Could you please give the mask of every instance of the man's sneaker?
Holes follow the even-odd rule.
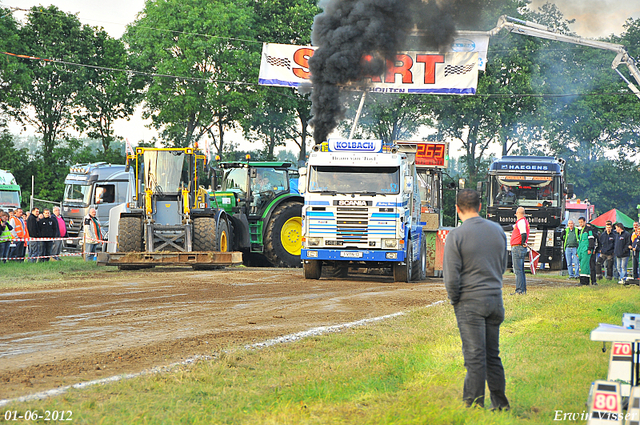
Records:
[[[618,284],[623,284],[626,282],[622,279],[621,278],[618,282]]]

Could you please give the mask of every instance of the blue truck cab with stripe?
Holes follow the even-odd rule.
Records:
[[[307,167],[300,170],[299,190],[304,197],[302,216],[303,247],[301,253],[305,278],[319,279],[324,265],[345,273],[356,268],[384,268],[393,270],[394,281],[408,281],[425,278],[426,269],[426,248],[420,214],[421,204],[415,162],[415,156],[402,151],[398,146],[383,146],[382,140],[357,140],[331,139],[327,142],[315,146],[309,157]]]

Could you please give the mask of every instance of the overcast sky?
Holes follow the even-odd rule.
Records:
[[[623,30],[623,25],[627,18],[632,17],[636,19],[640,18],[640,0],[555,0],[554,2],[559,8],[567,19],[576,19],[571,29],[579,36],[595,38],[612,34],[620,34]],[[117,38],[121,36],[126,29],[126,25],[134,21],[138,13],[144,9],[145,0],[57,0],[51,1],[21,0],[0,0],[0,4],[4,7],[13,7],[27,9],[33,6],[54,4],[64,12],[77,14],[81,22],[94,26],[101,26],[112,36]],[[116,134],[127,138],[134,143],[140,140],[150,140],[157,132],[146,129],[139,113],[129,121],[120,120],[115,126]],[[547,2],[546,0],[532,0],[530,8],[536,8]],[[23,19],[26,13],[16,11],[14,16],[18,19]],[[20,128],[13,126],[12,130],[17,132]]]
[[[640,18],[640,0],[556,0],[552,1],[542,0],[532,0],[530,8],[535,9],[548,2],[556,4],[566,19],[574,19],[577,21],[570,27],[576,34],[583,37],[592,38],[607,36],[613,33],[620,35],[623,31],[623,25],[629,16],[635,19]]]

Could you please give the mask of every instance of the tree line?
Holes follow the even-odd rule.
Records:
[[[113,122],[131,117],[139,105],[160,139],[143,142],[185,147],[206,141],[223,157],[232,157],[237,149],[229,140],[230,132],[241,132],[255,147],[254,158],[273,159],[275,148],[291,141],[299,146],[298,159],[304,161],[311,138],[311,104],[308,96],[292,89],[257,86],[262,42],[308,45],[314,18],[321,10],[314,0],[170,0],[148,3],[119,39],[112,38],[101,28],[81,24],[78,18],[53,6],[31,8],[23,22],[18,22],[10,9],[0,8],[0,96],[0,112],[5,128],[0,140],[0,167],[11,170],[28,197],[32,175],[36,176],[36,197],[60,200],[69,164],[102,160],[119,163],[124,162],[123,136],[114,133]],[[568,178],[580,198],[589,198],[601,213],[615,206],[633,217],[640,202],[640,174],[636,157],[640,100],[629,92],[623,80],[611,69],[614,53],[503,32],[491,38],[486,72],[480,72],[476,97],[369,94],[357,132],[359,138],[457,140],[462,146],[457,169],[449,172],[467,178],[469,186],[485,178],[491,153],[558,156],[567,159]],[[527,8],[524,0],[487,1],[472,30],[493,29],[499,16],[506,15],[541,23],[569,35],[569,23],[551,3],[533,12]],[[640,55],[640,20],[628,19],[622,34],[609,36],[606,41],[624,44],[632,57]],[[28,152],[5,127],[8,119],[36,129],[40,143],[36,152]],[[348,112],[340,131],[348,135],[360,96],[345,93],[343,100]],[[99,141],[99,149],[69,134]]]

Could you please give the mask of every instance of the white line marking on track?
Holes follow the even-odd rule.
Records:
[[[210,356],[204,355],[196,355],[183,361],[164,366],[155,367],[136,373],[119,375],[60,387],[32,394],[11,399],[6,399],[0,400],[0,407],[16,402],[22,402],[40,400],[61,395],[72,389],[83,389],[93,386],[131,379],[147,375],[151,375],[166,372],[170,372],[175,367],[194,364],[199,361],[203,361],[212,360],[218,357],[217,355]],[[289,343],[312,336],[318,336],[327,333],[339,332],[343,330],[381,321],[400,316],[405,315],[407,312],[399,312],[388,315],[365,319],[347,323],[330,326],[318,327],[296,333],[283,336],[257,343],[246,345],[244,349],[260,349],[273,346],[278,344]],[[432,307],[444,303],[444,301],[438,301],[425,307]]]

